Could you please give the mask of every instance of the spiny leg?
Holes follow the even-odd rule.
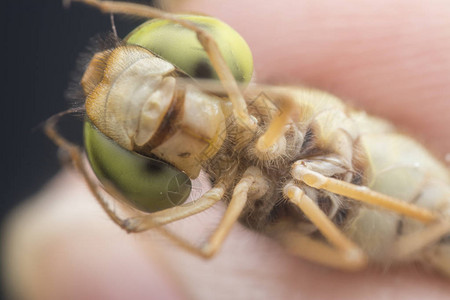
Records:
[[[258,174],[253,173],[253,168],[249,168],[243,175],[243,176],[235,187],[233,191],[232,197],[224,215],[216,229],[201,249],[202,253],[207,257],[213,256],[220,248],[227,235],[228,235],[232,227],[237,221],[247,202],[248,193]]]
[[[278,240],[288,252],[312,262],[314,262],[325,266],[342,270],[355,271],[360,270],[366,267],[368,263],[350,260],[344,252],[337,250],[322,242],[313,239],[296,231],[285,231],[283,228],[278,231],[274,231],[274,238]]]
[[[277,237],[283,244],[295,254],[323,264],[329,266],[352,270],[364,268],[367,264],[367,257],[361,249],[344,235],[320,208],[317,204],[312,201],[302,190],[293,183],[288,183],[284,189],[284,193],[290,201],[302,210],[302,211],[317,228],[332,246],[332,247],[297,233],[280,231],[280,237]]]
[[[194,201],[153,213],[149,215],[144,215],[130,218],[125,221],[126,230],[130,232],[139,232],[162,226],[193,215],[201,212],[209,208],[222,199],[226,189],[225,185],[219,182],[217,185],[208,191],[198,199]]]
[[[67,152],[74,166],[82,175],[88,187],[94,196],[97,201],[108,215],[110,219],[123,228],[123,221],[111,208],[106,200],[100,194],[98,186],[94,180],[92,179],[83,162],[83,158],[82,151],[78,146],[70,142],[60,135],[56,129],[56,123],[63,115],[73,112],[69,110],[54,115],[48,119],[45,123],[44,128],[45,132],[50,139],[61,149]]]
[[[261,136],[259,138],[256,144],[256,150],[264,153],[272,150],[271,148],[275,145],[284,134],[287,128],[286,126],[291,120],[292,116],[296,110],[295,101],[288,96],[276,93],[277,94],[271,94],[271,101],[276,102],[279,113],[273,117],[265,133]]]
[[[227,91],[229,98],[233,105],[233,112],[242,125],[253,131],[256,129],[256,120],[249,115],[246,103],[240,91],[237,83],[233,75],[227,65],[221,53],[217,44],[212,36],[207,32],[192,22],[178,17],[174,14],[168,13],[152,7],[145,5],[133,3],[92,0],[72,0],[72,2],[80,2],[97,8],[104,13],[116,13],[137,16],[147,18],[159,18],[169,20],[195,32],[200,43],[207,54],[225,90]]]
[[[261,154],[257,156],[263,157],[269,155],[269,157],[275,157],[284,154],[283,143],[283,138],[286,132],[289,128],[288,124],[296,122],[299,115],[304,109],[303,105],[298,101],[297,97],[289,92],[290,89],[276,88],[264,85],[255,85],[257,86],[252,86],[247,89],[246,94],[253,95],[255,94],[260,95],[262,90],[264,91],[264,95],[275,105],[279,113],[273,116],[267,129],[258,139],[254,149]]]
[[[308,185],[317,189],[321,189],[356,200],[384,208],[426,223],[436,221],[440,218],[437,214],[429,210],[406,202],[399,199],[376,192],[364,186],[360,186],[325,176],[308,168],[306,164],[300,160],[293,164],[292,176],[296,179],[301,181]]]
[[[391,256],[393,260],[406,260],[413,255],[423,249],[427,246],[438,242],[442,238],[450,233],[450,222],[443,219],[442,221],[429,225],[422,229],[402,236],[395,242]]]
[[[189,242],[176,236],[172,233],[163,227],[157,227],[156,229],[163,233],[163,234],[188,251],[199,256],[206,258],[210,258],[219,250],[234,224],[235,224],[244,208],[247,201],[248,192],[259,173],[255,172],[250,167],[244,174],[234,189],[232,197],[223,217],[216,229],[208,239],[200,248],[193,245]]]

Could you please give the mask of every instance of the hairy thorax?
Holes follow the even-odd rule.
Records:
[[[278,93],[250,95],[247,101],[250,114],[258,120],[258,129],[253,132],[238,124],[231,115],[227,120],[226,139],[218,153],[204,164],[204,168],[214,181],[225,181],[230,192],[248,168],[255,167],[259,170],[258,183],[249,194],[246,206],[240,217],[241,223],[258,231],[269,231],[273,224],[294,227],[305,233],[310,233],[317,230],[296,206],[284,199],[283,188],[292,179],[291,170],[294,163],[300,160],[311,165],[315,169],[326,175],[357,184],[363,184],[366,170],[364,167],[365,157],[358,141],[357,128],[349,115],[342,111],[340,101],[324,93],[323,101],[310,102],[308,98],[309,94],[317,92],[304,89],[298,92],[305,94],[300,99],[305,99],[303,114],[288,124],[285,133],[269,153],[259,153],[256,146],[259,137],[266,131],[271,121],[276,115],[281,113],[280,108],[275,105],[273,99]],[[357,206],[357,203],[344,202],[341,196],[321,191],[302,185],[304,192],[319,205],[322,209],[335,223],[342,225],[346,220],[350,211],[356,211],[349,206]],[[337,110],[342,115],[339,126],[332,127],[328,119],[329,114],[336,114]],[[230,199],[232,194],[228,194],[225,199]],[[282,90],[284,97],[286,91]]]

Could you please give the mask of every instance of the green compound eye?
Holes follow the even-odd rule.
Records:
[[[106,187],[112,186],[123,196],[122,198],[134,207],[142,211],[149,212],[154,212],[179,205],[186,201],[191,191],[191,181],[187,175],[170,165],[162,161],[156,159],[145,157],[125,149],[121,147],[105,136],[88,121],[85,121],[84,128],[84,142],[89,161],[95,174],[98,178]]]
[[[133,44],[141,46],[155,53],[176,66],[191,76],[197,78],[204,78],[209,79],[218,77],[212,66],[206,53],[199,42],[194,32],[179,25],[166,20],[154,19],[143,24],[131,32],[125,39],[126,44]],[[178,17],[191,21],[209,33],[214,37],[227,64],[235,78],[239,82],[246,83],[250,81],[253,73],[253,60],[251,52],[246,42],[236,31],[226,24],[214,18],[205,16],[185,15],[181,15]]]

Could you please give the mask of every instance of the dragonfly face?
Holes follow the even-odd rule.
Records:
[[[156,19],[145,23],[129,34],[125,40],[126,44],[113,49],[108,49],[95,54],[86,70],[81,82],[86,98],[86,110],[88,118],[85,125],[85,144],[90,163],[99,180],[117,195],[140,210],[151,212],[179,205],[187,199],[191,188],[190,179],[198,176],[203,162],[215,155],[226,138],[227,101],[198,89],[189,77],[200,77],[212,79],[217,77],[206,53],[198,42],[195,33],[171,22]],[[236,79],[245,82],[250,80],[253,70],[251,53],[245,41],[230,27],[214,18],[201,16],[181,16],[219,36],[218,44]]]

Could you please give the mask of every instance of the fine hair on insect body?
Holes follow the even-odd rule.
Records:
[[[141,27],[127,37],[123,45],[96,53],[87,68],[81,81],[86,99],[85,146],[90,163],[102,186],[89,174],[80,149],[61,137],[55,130],[56,116],[47,122],[47,134],[62,148],[68,151],[77,169],[82,173],[95,197],[111,219],[128,232],[139,232],[154,228],[159,229],[181,246],[202,257],[211,257],[218,251],[233,225],[238,221],[251,229],[271,237],[293,254],[327,266],[348,270],[359,270],[370,263],[391,264],[417,261],[433,267],[445,274],[450,274],[450,221],[450,178],[448,169],[416,141],[400,133],[388,122],[352,109],[331,94],[308,88],[245,84],[247,75],[238,73],[247,67],[236,62],[238,76],[219,49],[221,40],[208,29],[201,17],[169,14],[147,6],[120,2],[98,1],[79,1],[98,7],[101,11],[163,19]],[[207,70],[203,61],[191,72],[161,53],[153,54],[145,45],[148,28],[166,28],[168,21],[192,33],[201,45],[222,86],[210,81],[212,72]],[[205,243],[198,248],[161,226],[204,211],[221,200],[227,202],[227,209],[218,226]],[[197,178],[201,169],[210,176],[213,188],[195,201],[183,204],[191,189],[187,180]],[[112,209],[102,195],[103,189],[141,211],[128,218],[122,218]],[[115,176],[131,165],[136,165],[142,179],[153,171],[151,181],[163,180],[147,191],[148,183],[139,183],[130,189],[128,179]],[[104,149],[127,157],[117,170],[111,170],[104,154]],[[166,188],[167,195],[161,198],[159,186]],[[210,80],[191,79],[201,74]]]

